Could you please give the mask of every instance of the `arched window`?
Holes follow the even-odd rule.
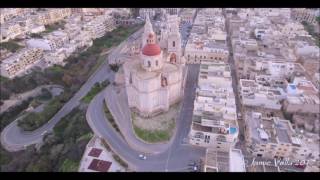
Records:
[[[148,67],[151,67],[151,63],[152,62],[148,61]]]
[[[172,53],[170,57],[170,63],[176,63],[176,54],[174,53]]]
[[[175,47],[175,41],[173,41],[172,44],[173,47]]]
[[[158,66],[158,60],[156,60],[156,66]]]

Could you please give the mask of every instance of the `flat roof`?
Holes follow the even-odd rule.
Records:
[[[245,164],[244,159],[244,157],[240,149],[232,149],[230,153],[231,162],[233,162],[230,165],[231,172],[246,172]]]
[[[210,167],[214,168],[214,167],[218,169],[218,172],[229,172],[230,170],[230,153],[227,151],[217,151],[213,149],[208,148],[206,152],[206,163],[205,161],[206,166],[210,166]]]

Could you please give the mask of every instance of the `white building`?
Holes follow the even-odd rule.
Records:
[[[142,19],[146,19],[148,15],[151,19],[153,19],[156,13],[156,9],[154,8],[140,8],[139,11],[139,15]]]
[[[23,32],[23,27],[19,26],[21,25],[17,23],[7,23],[3,25],[1,25],[0,34],[0,42],[6,42],[10,40],[11,39],[13,39],[20,35],[22,35],[24,31]]]
[[[261,85],[257,83],[253,80],[250,80],[240,79],[239,87],[239,91],[241,104],[245,106],[258,107],[262,107],[270,109],[279,110],[281,109],[281,100],[285,99],[286,98],[286,94],[284,92],[281,88],[265,86]]]
[[[306,140],[306,138],[298,133],[296,133],[291,124],[290,121],[257,112],[251,111],[247,111],[244,118],[246,123],[245,134],[247,142],[247,148],[254,156],[268,158],[291,158],[294,160],[303,160],[314,159],[319,160],[319,136],[318,138]]]
[[[62,47],[66,44],[69,43],[69,38],[67,33],[57,30],[59,31],[55,31],[47,35],[41,39],[31,39],[26,41],[27,46],[31,48],[39,48],[48,51],[52,51]]]
[[[315,9],[299,8],[295,8],[293,9],[292,10],[292,18],[298,21],[303,22],[301,21],[306,21],[310,23],[315,24],[317,23],[316,18],[318,16],[320,16],[320,12],[319,9]]]
[[[140,56],[134,56],[128,61],[124,62],[124,70],[126,89],[128,96],[129,107],[131,108],[142,116],[152,116],[164,111],[168,110],[170,106],[180,101],[183,94],[184,78],[183,71],[184,73],[184,65],[179,63],[176,59],[180,58],[173,52],[171,52],[170,58],[168,52],[162,51],[160,47],[156,42],[156,37],[149,19],[147,15],[147,19],[142,39],[143,48],[142,48]],[[167,49],[171,49],[175,47],[175,42],[169,43]]]
[[[217,63],[215,64],[200,64],[200,72],[198,82],[197,94],[194,102],[194,106],[191,130],[189,134],[189,140],[191,144],[200,146],[213,148],[222,151],[227,151],[234,146],[237,141],[239,131],[238,128],[236,111],[235,100],[231,83],[230,70],[229,65],[221,63]]]
[[[221,9],[203,9],[198,13],[195,19],[194,24],[191,31],[189,39],[185,48],[184,54],[187,63],[193,64],[197,64],[203,61],[211,61],[218,60],[226,62],[228,59],[229,53],[228,48],[226,42],[227,38],[225,30],[225,26],[224,22],[225,20],[222,15]]]
[[[12,78],[27,72],[27,70],[31,68],[35,64],[41,60],[43,55],[43,51],[41,49],[33,48],[25,48],[0,62],[1,63],[1,75],[5,77]]]
[[[240,149],[230,149],[230,151],[219,151],[212,149],[208,148],[206,151],[205,161],[204,168],[204,172],[246,172],[245,163],[244,157]]]

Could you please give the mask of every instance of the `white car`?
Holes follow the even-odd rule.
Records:
[[[142,160],[146,160],[147,157],[145,155],[141,154],[140,153],[139,158]]]

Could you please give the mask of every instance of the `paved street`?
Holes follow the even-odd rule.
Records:
[[[195,90],[199,65],[189,65],[187,80],[183,102],[179,117],[177,120],[177,130],[175,135],[173,138],[173,143],[168,149],[161,153],[151,155],[147,155],[147,160],[140,160],[138,156],[141,152],[137,151],[128,144],[120,134],[115,131],[104,115],[103,108],[105,90],[97,95],[91,102],[87,111],[87,120],[89,125],[98,136],[105,139],[110,145],[113,150],[121,157],[129,163],[130,167],[137,171],[183,171],[187,170],[190,160],[198,160],[205,155],[205,149],[203,148],[190,146],[183,143],[184,139],[187,138],[191,123],[193,105],[193,101],[195,96]]]
[[[131,148],[147,153],[159,153],[165,151],[169,146],[172,142],[166,143],[148,144],[143,142],[137,138],[135,134],[133,129],[131,113],[129,109],[126,92],[124,87],[121,88],[118,95],[113,86],[107,86],[105,96],[108,107],[120,129],[126,141],[130,146]],[[105,119],[100,117],[100,118],[96,119],[102,121]]]
[[[62,117],[66,116],[72,109],[78,106],[80,101],[82,97],[86,95],[87,93],[96,82],[101,82],[105,80],[114,78],[114,73],[110,69],[106,60],[100,66],[91,76],[75,95],[67,102],[49,122],[38,129],[34,131],[30,132],[26,132],[21,130],[17,125],[17,120],[8,125],[1,133],[1,143],[4,147],[6,149],[10,151],[18,151],[26,148],[26,146],[33,144],[41,143],[43,135],[47,132],[51,131],[54,126],[60,121]],[[118,56],[122,48],[117,48],[111,52],[110,57],[112,58]],[[141,31],[138,31],[132,35],[137,36],[137,33],[141,33]],[[125,41],[120,45],[120,47],[127,42]]]
[[[230,37],[228,34],[227,39],[227,45],[229,49],[229,53],[228,62],[231,70],[232,84],[233,89],[235,97],[236,106],[237,114],[242,114],[241,104],[240,101],[238,89],[238,85],[236,72],[236,68],[234,59],[232,46]],[[245,147],[244,130],[245,123],[243,119],[239,120],[238,118],[239,132],[238,143],[236,144],[236,148],[240,148],[243,154],[246,156],[250,157]],[[227,22],[226,22],[225,26],[226,28],[226,32],[229,32],[229,26]]]

